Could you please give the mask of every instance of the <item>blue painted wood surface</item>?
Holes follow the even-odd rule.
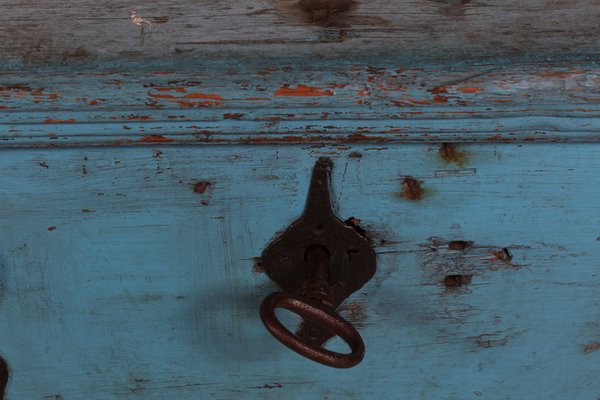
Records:
[[[48,149],[3,149],[0,158],[0,234],[0,352],[11,368],[7,399],[162,399],[166,398],[245,399],[353,398],[360,399],[597,399],[600,395],[600,316],[598,260],[600,256],[599,159],[596,144],[467,144],[459,146],[460,157],[449,161],[440,158],[439,145],[353,143],[334,146],[171,146],[155,144],[143,147]],[[359,328],[368,349],[364,361],[354,369],[339,371],[315,364],[286,349],[269,335],[257,317],[260,300],[275,289],[266,276],[253,270],[253,260],[268,242],[302,212],[313,162],[324,154],[334,159],[333,190],[339,217],[358,217],[376,245],[379,265],[375,278],[346,302],[341,312]],[[407,175],[422,181],[422,199],[407,200],[402,183]],[[445,287],[446,275],[471,275],[471,282],[460,287]],[[474,241],[465,251],[448,249],[448,240]],[[192,190],[199,180],[212,183],[203,194]],[[505,247],[513,254],[511,260],[501,254]]]
[[[295,144],[350,143],[465,142],[598,141],[600,102],[598,95],[600,70],[593,62],[534,63],[518,62],[511,64],[490,62],[411,66],[402,60],[341,61],[279,62],[264,63],[232,59],[182,63],[177,62],[84,64],[77,66],[43,66],[29,69],[3,68],[0,75],[0,147],[124,146],[161,143],[176,144]]]

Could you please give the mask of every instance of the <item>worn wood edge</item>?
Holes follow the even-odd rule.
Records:
[[[600,69],[595,62],[565,63],[483,64],[424,65],[405,70],[390,62],[360,63],[346,60],[335,63],[318,60],[299,65],[259,62],[247,64],[229,60],[209,60],[199,64],[171,62],[84,64],[77,68],[61,66],[0,69],[0,148],[31,147],[121,146],[175,144],[195,145],[216,144],[305,144],[461,142],[594,142],[600,139]]]

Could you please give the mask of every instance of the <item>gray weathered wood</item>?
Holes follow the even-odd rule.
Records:
[[[349,11],[337,14],[316,10],[304,11],[295,0],[203,1],[146,1],[128,2],[80,0],[76,1],[31,1],[1,0],[0,5],[0,61],[5,62],[22,62],[30,63],[98,58],[123,59],[167,58],[173,57],[198,59],[210,54],[245,56],[254,55],[287,56],[360,56],[371,57],[376,54],[407,59],[461,59],[499,56],[562,57],[566,55],[590,55],[598,52],[600,9],[596,0],[533,0],[525,2],[513,0],[448,0],[356,1]],[[134,19],[130,14],[130,9],[135,10]]]

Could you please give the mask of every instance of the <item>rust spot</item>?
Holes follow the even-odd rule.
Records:
[[[443,143],[439,150],[439,154],[443,161],[450,163],[454,162],[459,166],[464,166],[467,162],[467,155],[465,152],[458,150],[457,146],[451,143]]]
[[[195,193],[203,194],[204,193],[211,187],[211,182],[205,181],[200,181],[195,184],[193,189]]]
[[[326,27],[331,27],[336,26],[341,27],[346,26],[342,18],[357,4],[354,0],[300,0],[298,4],[300,8],[307,16],[310,22]]]
[[[252,271],[255,273],[264,273],[264,268],[262,264],[262,258],[260,257],[254,257],[253,260],[253,267]]]
[[[89,105],[97,105],[98,103],[98,101],[94,99],[93,101],[92,99],[89,103]]]
[[[451,250],[464,250],[470,247],[472,247],[473,243],[472,241],[454,240],[456,241],[449,241],[448,244],[448,249]]]
[[[46,229],[49,231],[54,231],[56,230],[56,226],[51,226]]]
[[[174,139],[164,137],[160,135],[148,135],[138,140],[139,142],[152,143],[161,143],[172,142],[173,140]]]
[[[433,103],[438,104],[447,103],[448,101],[448,97],[439,95],[435,95],[433,99]]]
[[[335,94],[330,90],[324,89],[316,87],[312,87],[301,84],[298,84],[294,89],[288,85],[284,85],[279,89],[275,91],[274,96],[297,96],[301,97],[320,96],[332,96]]]
[[[592,343],[584,345],[582,347],[583,352],[587,354],[588,353],[594,352],[600,350],[600,342],[594,342],[596,343]]]
[[[245,114],[241,113],[227,113],[223,115],[224,120],[225,119],[238,119],[242,118]]]
[[[282,388],[283,386],[282,384],[278,383],[274,383],[272,384],[268,384],[261,386],[253,387],[256,389],[269,389]]]
[[[448,275],[445,277],[443,282],[445,287],[449,288],[453,288],[460,287],[462,286],[471,284],[472,279],[472,275],[452,274],[453,275]]]
[[[502,249],[494,252],[494,257],[495,255],[496,260],[500,260],[509,265],[513,257],[509,249],[508,248],[504,248]]]
[[[44,123],[74,123],[77,121],[74,119],[61,120],[59,119],[48,119],[44,120]]]
[[[402,184],[402,190],[401,197],[413,201],[419,200],[422,198],[423,190],[421,186],[422,182],[411,176],[403,177]]]

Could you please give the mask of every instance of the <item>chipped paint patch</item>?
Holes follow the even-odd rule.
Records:
[[[169,102],[176,103],[181,106],[187,108],[196,107],[200,108],[205,107],[209,107],[223,104],[223,99],[221,95],[217,94],[204,93],[198,92],[188,93],[185,88],[176,87],[174,88],[155,88],[159,93],[148,92],[147,94],[154,99],[164,99]],[[186,93],[182,96],[177,96],[165,93],[165,92],[174,91],[178,93]],[[157,106],[154,103],[153,106]],[[197,101],[202,100],[204,101]]]
[[[60,119],[48,119],[44,120],[44,123],[75,123],[76,121],[76,120],[71,118],[71,119],[62,120]]]
[[[138,140],[139,142],[150,143],[160,143],[173,142],[173,139],[164,137],[160,135],[148,135]]]
[[[588,344],[582,346],[582,351],[587,354],[590,353],[600,350],[600,342],[596,342]]]
[[[456,90],[462,93],[474,94],[479,92],[483,89],[482,88],[476,87],[461,87]]]
[[[296,96],[300,97],[323,96],[332,96],[334,95],[333,91],[326,89],[316,87],[312,87],[301,84],[297,84],[295,88],[288,85],[284,85],[279,89],[275,91],[274,95],[279,97],[280,96]]]

